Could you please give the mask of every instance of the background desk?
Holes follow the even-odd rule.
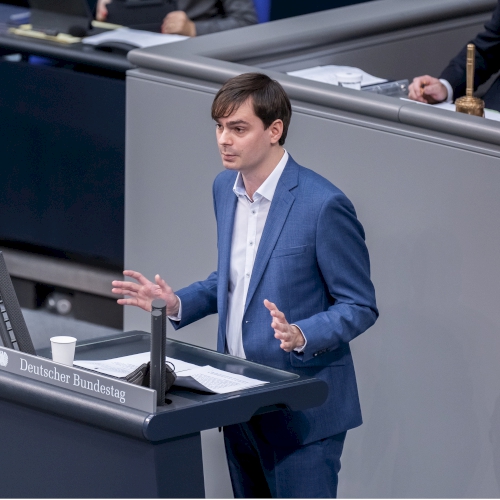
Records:
[[[340,497],[497,497],[500,493],[500,441],[497,422],[500,414],[500,366],[498,362],[500,317],[497,301],[500,294],[500,269],[498,265],[500,197],[500,124],[480,119],[291,77],[275,69],[264,70],[282,83],[292,98],[293,115],[286,146],[295,160],[330,179],[351,198],[366,232],[380,316],[375,326],[352,343],[365,425],[348,433],[339,484]],[[125,258],[127,267],[139,270],[151,278],[158,272],[176,289],[205,276],[216,267],[216,234],[210,187],[221,166],[209,106],[224,80],[241,72],[262,70],[240,58],[273,59],[276,68],[291,50],[304,53],[302,64],[306,67],[309,52],[315,65],[318,52],[336,49],[337,36],[358,33],[367,54],[373,52],[363,34],[393,25],[392,35],[420,47],[431,34],[432,23],[416,38],[417,25],[403,26],[413,14],[413,20],[462,9],[486,2],[432,1],[406,2],[383,0],[345,9],[357,14],[350,25],[344,9],[310,16],[311,28],[301,33],[298,17],[268,25],[246,28],[237,34],[223,33],[169,47],[133,52],[128,56],[140,69],[129,71],[127,101],[126,231]],[[216,318],[209,318],[174,334],[199,345],[214,345],[205,332],[215,327]],[[126,328],[145,328],[146,317],[128,309],[125,316]],[[404,51],[405,59],[391,59],[410,70],[415,50]],[[437,53],[454,53],[458,48],[442,44]],[[381,57],[390,60],[394,55],[380,50]],[[344,31],[333,24],[343,18]],[[224,477],[221,455],[219,477]],[[424,68],[415,64],[415,75]],[[372,66],[369,71],[384,76]]]
[[[8,175],[8,181],[0,184],[0,240],[38,247],[58,256],[78,257],[84,261],[121,268],[123,261],[123,206],[125,130],[125,71],[132,67],[125,56],[99,51],[80,43],[69,45],[9,34],[5,24],[0,24],[0,54],[21,54],[24,58],[19,61],[0,60],[0,110],[2,134],[0,140],[2,172]],[[6,21],[11,13],[26,10],[0,4],[0,23]],[[34,59],[33,55],[51,59],[47,60]]]

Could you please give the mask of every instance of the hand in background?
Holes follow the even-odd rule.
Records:
[[[155,283],[151,282],[140,273],[132,270],[125,270],[123,274],[136,280],[136,282],[124,281],[112,281],[112,292],[116,294],[129,296],[131,298],[122,298],[117,300],[118,304],[125,305],[131,305],[139,307],[147,311],[151,311],[151,302],[155,299],[159,298],[164,300],[167,304],[167,315],[172,316],[177,316],[179,309],[179,299],[174,293],[171,287],[157,274],[155,277]]]
[[[110,3],[112,1],[110,0],[98,0],[96,7],[96,20],[101,21],[105,21],[107,17],[108,13],[106,5]]]
[[[194,37],[196,34],[196,28],[194,22],[190,20],[184,11],[172,11],[164,18],[161,29],[161,32],[165,34],[176,34]]]
[[[415,77],[409,88],[409,98],[423,103],[434,104],[445,101],[448,96],[448,92],[445,86],[438,79],[427,75]]]
[[[305,344],[305,340],[299,328],[294,325],[290,325],[286,319],[284,313],[278,310],[276,305],[266,299],[264,302],[265,307],[269,310],[272,318],[271,326],[275,332],[275,338],[281,341],[280,347],[287,352],[291,352],[296,348],[301,347]]]

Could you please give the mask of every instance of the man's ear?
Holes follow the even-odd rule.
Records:
[[[276,119],[269,127],[271,142],[271,144],[275,144],[278,143],[283,133],[283,121],[280,119]]]

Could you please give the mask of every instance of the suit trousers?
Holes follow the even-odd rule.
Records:
[[[342,453],[346,432],[341,433],[306,445],[272,445],[264,436],[255,417],[248,422],[224,427],[224,438],[227,458],[232,485],[235,498],[335,498],[337,493],[338,475],[341,466],[340,459]]]

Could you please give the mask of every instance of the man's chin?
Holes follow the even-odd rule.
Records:
[[[229,160],[222,159],[222,163],[224,167],[225,168],[229,170],[239,170],[239,162],[238,162],[235,157],[234,161],[233,159]]]

